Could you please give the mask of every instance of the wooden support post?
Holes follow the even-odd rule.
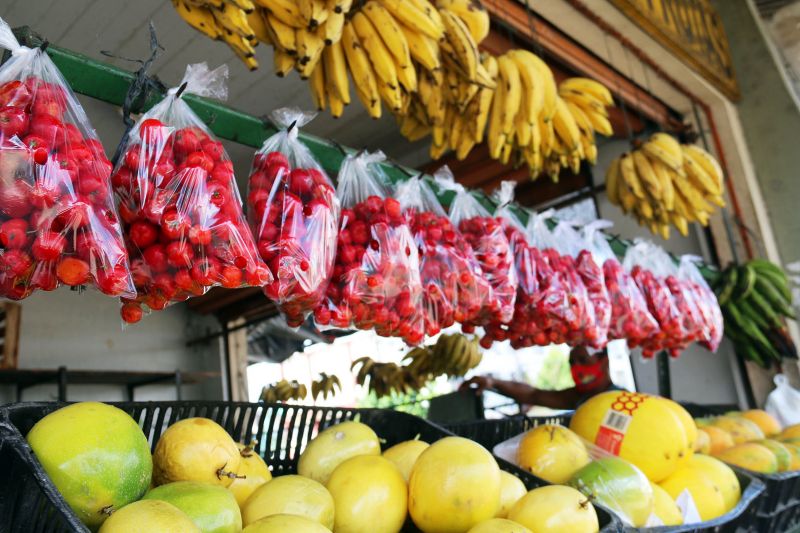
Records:
[[[19,338],[21,322],[21,307],[18,303],[7,302],[2,305],[4,309],[4,313],[2,356],[0,360],[0,368],[5,369],[15,369],[18,365]]]
[[[228,365],[227,372],[229,377],[230,397],[231,401],[249,401],[249,395],[247,375],[248,357],[247,334],[247,328],[236,328],[244,322],[244,317],[227,323],[228,334],[227,339],[228,350],[227,365]]]

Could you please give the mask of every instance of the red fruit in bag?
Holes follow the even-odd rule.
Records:
[[[163,133],[164,124],[159,119],[149,118],[141,122],[138,131],[142,141],[148,144],[156,144],[162,140],[161,134]]]
[[[7,249],[21,249],[27,244],[28,238],[27,232],[28,224],[25,219],[15,218],[2,223],[0,226],[0,245]]]
[[[142,256],[145,262],[153,273],[160,273],[166,271],[168,267],[168,257],[164,245],[160,244],[155,244],[143,249]]]
[[[30,123],[30,133],[41,138],[50,146],[57,148],[64,144],[66,137],[64,126],[61,120],[52,115],[44,114],[34,116]]]
[[[164,213],[161,219],[161,233],[166,237],[173,240],[182,238],[189,230],[191,226],[191,222],[188,216],[178,212],[179,211],[173,209]]]
[[[178,268],[191,266],[194,255],[193,247],[186,241],[174,241],[167,245],[166,250],[169,265]]]
[[[0,255],[0,274],[5,274],[11,277],[21,277],[26,274],[33,264],[30,256],[25,252],[21,250],[7,250]]]
[[[191,268],[191,275],[193,280],[201,285],[210,286],[220,281],[219,268],[219,262],[215,259],[208,257],[194,262]]]
[[[21,181],[17,181],[12,184],[0,187],[0,213],[11,218],[23,218],[31,212],[33,207],[29,200],[30,186]]]
[[[208,139],[201,143],[201,150],[215,162],[222,161],[225,154],[225,151],[222,143],[221,142]]]
[[[34,241],[32,247],[32,253],[34,258],[39,261],[54,261],[60,257],[66,247],[66,240],[61,234],[50,231],[39,232]]]
[[[140,249],[144,249],[154,243],[155,243],[158,237],[158,229],[152,224],[145,221],[136,221],[129,227],[128,234],[131,242]]]
[[[112,268],[100,269],[97,272],[96,280],[98,288],[105,294],[111,296],[120,296],[126,293],[128,281],[128,271],[121,265],[116,265]]]
[[[201,147],[200,141],[197,136],[194,130],[187,128],[183,128],[176,132],[173,137],[173,148],[176,153],[180,155],[187,155],[190,153],[198,151]]]
[[[11,106],[0,107],[0,136],[8,139],[14,136],[21,137],[27,132],[29,124],[29,116],[23,108]]]
[[[0,85],[0,106],[13,106],[23,108],[27,107],[31,100],[32,95],[29,89],[25,84],[18,80],[13,80]]]
[[[201,168],[207,172],[211,172],[214,167],[214,161],[211,156],[202,151],[196,151],[189,154],[182,164],[187,167],[196,167]]]
[[[59,262],[57,268],[57,275],[59,280],[63,283],[69,286],[76,286],[85,284],[89,280],[90,272],[90,268],[88,263],[80,259],[72,257],[66,257]]]
[[[122,305],[120,313],[121,313],[122,320],[126,323],[130,324],[139,322],[143,316],[143,312],[140,305],[134,302],[127,302]]]

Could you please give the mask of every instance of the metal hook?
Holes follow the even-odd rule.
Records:
[[[340,143],[334,140],[330,141],[333,146],[338,149],[341,154],[342,155],[346,157],[348,153]]]
[[[42,53],[46,52],[46,51],[50,44],[48,40],[44,40],[40,45],[39,48]]]
[[[287,133],[290,133],[295,126],[296,126],[297,122],[297,120],[296,120],[292,122],[287,129]]]

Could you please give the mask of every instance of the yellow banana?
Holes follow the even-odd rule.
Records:
[[[633,150],[632,156],[636,170],[636,172],[644,186],[646,191],[656,200],[662,199],[663,190],[662,185],[655,173],[650,162],[642,152],[638,150]]]
[[[331,11],[323,27],[324,39],[325,44],[329,46],[340,41],[343,27],[346,19],[344,12],[335,12]]]
[[[212,10],[212,13],[218,24],[230,32],[240,36],[248,40],[255,37],[254,30],[249,26],[247,15],[244,11],[228,4],[223,4],[222,8]]]
[[[217,22],[210,10],[202,7],[190,6],[182,0],[171,0],[176,11],[182,19],[195,29],[213,40],[220,39],[224,31]]]
[[[503,125],[504,104],[506,92],[506,83],[499,83],[494,93],[490,115],[487,136],[487,142],[491,159],[499,159],[504,146],[506,143],[506,133],[504,132]],[[498,71],[500,62],[498,58]]]
[[[329,18],[331,13],[341,14],[345,14],[350,11],[352,6],[353,0],[326,0],[326,7],[329,12]]]
[[[651,136],[649,140],[643,144],[642,149],[648,156],[659,160],[671,169],[677,172],[682,172],[683,164],[683,155],[680,144],[671,136],[667,134],[659,132]]]
[[[327,19],[328,15],[328,11],[323,0],[296,0],[300,13],[300,15],[306,27],[311,30],[324,23]]]
[[[436,9],[426,10],[420,9],[416,0],[379,0],[382,5],[400,22],[411,28],[416,30],[437,41],[443,37],[445,30],[443,23],[439,14],[435,13]]]
[[[482,88],[476,98],[476,103],[477,109],[474,120],[474,132],[473,136],[476,143],[483,142],[485,130],[492,104],[492,100],[496,89],[486,88]],[[496,78],[498,71],[497,61],[493,56],[486,54],[483,60],[483,64],[492,77]]]
[[[563,88],[572,90],[589,95],[598,101],[604,106],[613,106],[614,102],[613,97],[608,88],[595,80],[587,78],[573,77],[563,81],[560,86]]]
[[[446,31],[445,35],[448,42],[453,51],[454,58],[467,80],[472,82],[477,81],[477,70],[480,63],[480,57],[477,45],[464,22],[456,15],[446,10],[440,10],[440,14],[442,18]]]
[[[296,67],[296,57],[286,52],[279,48],[275,48],[273,52],[274,72],[280,77],[284,77]]]
[[[306,25],[301,15],[298,3],[294,0],[254,0],[254,3],[266,9],[271,14],[285,24],[295,28],[301,28]]]
[[[677,228],[680,234],[684,236],[684,237],[688,235],[688,223],[687,219],[683,216],[675,212],[670,212],[670,220],[673,225]]]
[[[381,105],[376,76],[366,52],[353,27],[352,23],[348,21],[343,29],[342,44],[358,97],[373,119],[381,118]]]
[[[545,122],[550,121],[556,112],[556,99],[558,92],[553,74],[551,70],[547,64],[534,54],[529,54],[527,58],[538,72],[538,77],[544,86],[544,91],[542,109],[543,118]]]
[[[722,194],[722,189],[717,180],[710,175],[695,159],[693,154],[687,152],[688,156],[684,158],[684,168],[687,176],[695,185],[706,193],[710,195],[718,196]]]
[[[649,158],[654,172],[662,187],[662,194],[661,201],[665,210],[670,211],[674,210],[674,187],[672,181],[672,175],[673,171],[668,167],[659,159]]]
[[[605,189],[609,202],[615,205],[620,205],[619,186],[619,181],[621,181],[620,172],[620,159],[614,159],[607,168],[605,178]]]
[[[362,11],[367,17],[375,28],[380,30],[378,32],[383,42],[395,60],[395,62],[399,68],[411,67],[411,59],[408,42],[397,21],[388,10],[375,0],[370,0],[363,6]]]
[[[273,43],[277,48],[290,55],[297,55],[297,50],[296,29],[283,23],[280,19],[271,14],[267,14],[266,19],[266,28],[271,38]]]
[[[441,65],[440,54],[438,43],[426,35],[411,29],[401,23],[399,26],[407,41],[411,57],[424,68],[430,71],[439,69]]]
[[[255,6],[251,0],[222,0],[226,3],[234,7],[244,11],[246,14],[250,14],[255,10]]]
[[[467,26],[472,36],[476,43],[482,42],[488,35],[490,31],[490,18],[486,10],[479,1],[471,0],[437,0],[436,5],[441,9],[445,9],[457,15]]]
[[[697,146],[691,145],[683,145],[682,149],[686,157],[690,157],[713,179],[716,184],[718,189],[722,190],[724,187],[724,175],[721,166],[713,156],[703,149]]]
[[[325,110],[327,103],[326,78],[324,65],[320,64],[312,72],[309,78],[309,83],[311,90],[312,97],[316,110],[321,111]]]
[[[574,118],[567,107],[563,99],[559,96],[556,97],[556,112],[553,118],[553,125],[556,132],[565,145],[567,150],[572,151],[577,150],[580,145],[580,132]]]
[[[620,173],[626,185],[637,199],[646,199],[645,193],[638,174],[636,168],[632,155],[629,152],[620,158]]]
[[[335,93],[336,97],[345,105],[351,103],[347,65],[343,47],[341,42],[338,42],[326,47],[323,53],[323,62],[325,70],[325,76],[327,87],[329,93]]]
[[[325,47],[324,41],[320,34],[319,28],[315,30],[302,28],[295,31],[296,36],[298,59],[297,69],[303,79],[307,79],[319,63],[321,58],[322,52]]]
[[[260,8],[254,9],[247,15],[247,20],[249,25],[253,31],[257,40],[266,44],[272,44],[272,39],[269,28],[267,26],[266,18],[267,14]]]
[[[393,59],[389,51],[383,42],[379,34],[368,18],[363,13],[359,11],[351,18],[351,23],[366,53],[369,58],[377,78],[382,81],[393,90],[398,87],[397,72]]]
[[[338,96],[337,92],[331,89],[330,85],[327,86],[328,90],[327,93],[328,103],[330,107],[332,117],[337,119],[341,117],[344,111],[345,105],[344,101]],[[319,70],[323,67],[318,66],[316,70]]]

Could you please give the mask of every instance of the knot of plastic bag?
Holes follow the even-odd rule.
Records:
[[[776,374],[773,379],[774,384],[778,387],[782,387],[786,386],[789,382],[789,381],[786,375],[782,374]]]
[[[13,56],[20,56],[35,51],[34,49],[21,45],[14,35],[9,25],[0,17],[0,47],[9,50]]]
[[[417,176],[404,181],[397,186],[395,194],[395,198],[400,204],[403,209],[414,209],[420,212],[430,212],[440,216],[445,216],[445,213],[433,191],[424,180]]]
[[[228,94],[227,82],[229,74],[229,70],[227,64],[221,65],[215,69],[210,70],[206,62],[187,65],[185,73],[179,85],[170,89],[167,94],[174,97],[179,98],[182,94],[189,93],[204,97],[212,98],[223,101],[227,100]]]
[[[451,170],[446,164],[437,170],[433,175],[434,182],[440,189],[448,191],[453,191],[458,194],[466,191],[463,185],[455,181],[454,175]]]
[[[304,111],[297,107],[286,107],[273,110],[270,114],[270,119],[279,129],[286,130],[287,135],[292,139],[296,139],[299,134],[299,129],[312,121],[318,114],[314,111]]]
[[[492,197],[498,205],[498,209],[499,209],[508,205],[514,200],[514,192],[517,182],[512,180],[505,180],[501,182],[501,186],[493,191]]]

